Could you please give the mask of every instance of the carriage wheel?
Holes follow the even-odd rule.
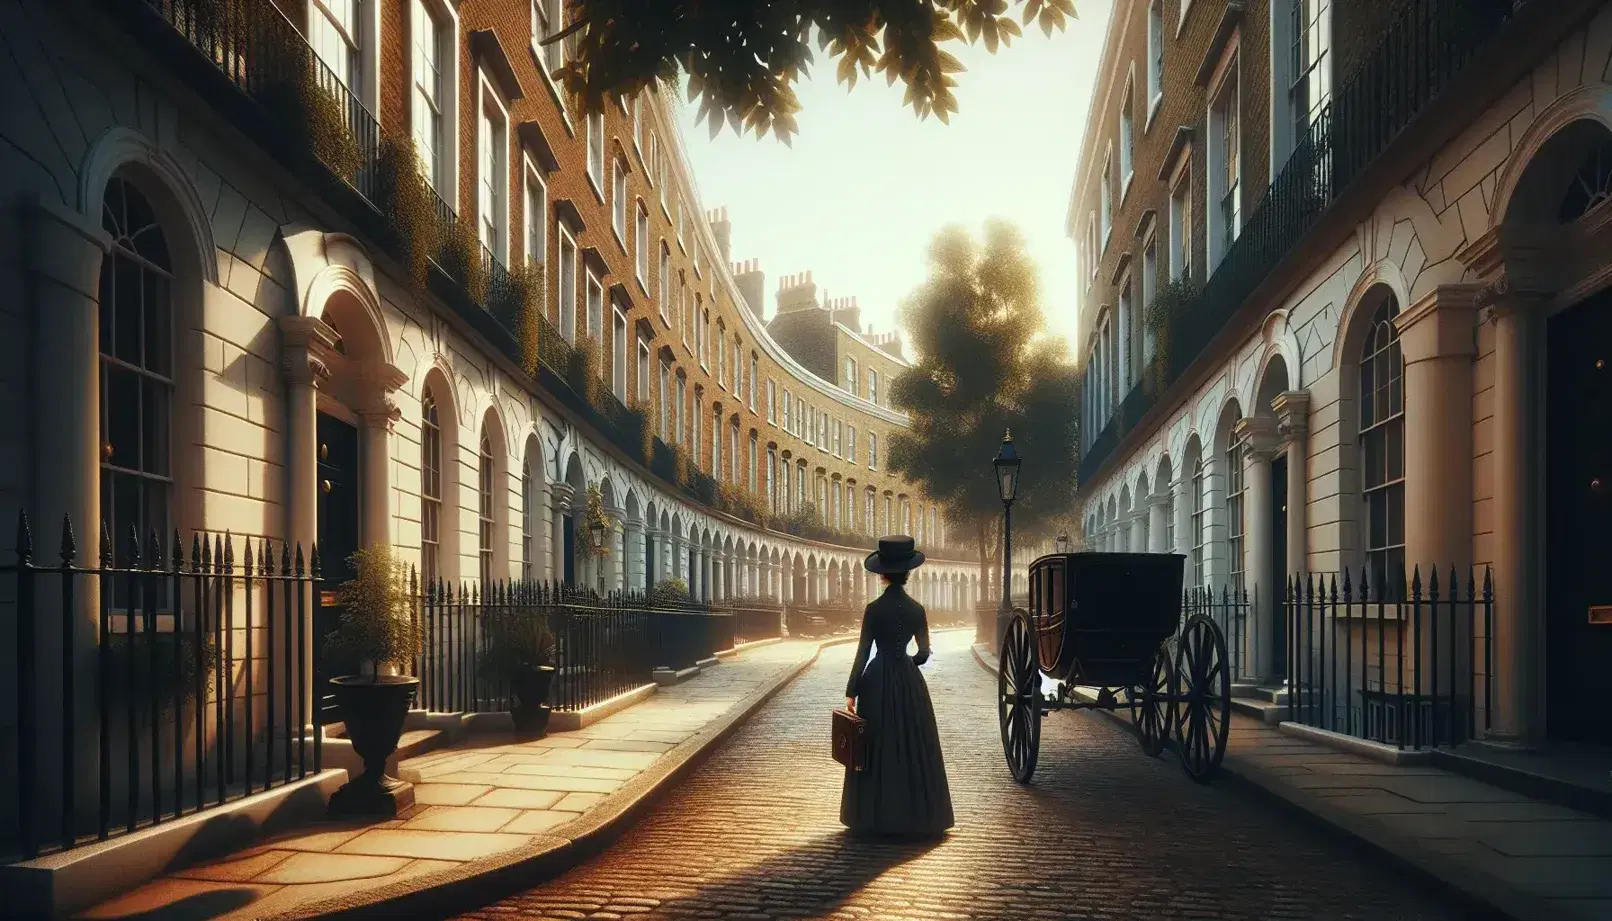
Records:
[[[1042,703],[1039,691],[1039,674],[1028,615],[1016,610],[1005,631],[1001,647],[998,674],[999,721],[1004,752],[1013,777],[1020,783],[1028,783],[1035,772],[1038,757]]]
[[[1230,673],[1223,634],[1213,620],[1196,614],[1188,623],[1180,638],[1175,659],[1175,682],[1179,706],[1176,723],[1176,743],[1183,767],[1195,781],[1204,782],[1217,770],[1224,756],[1230,720]]]
[[[1166,644],[1160,644],[1155,654],[1147,684],[1137,689],[1131,696],[1131,716],[1144,753],[1155,758],[1161,753],[1176,722],[1176,710],[1173,698],[1175,673],[1173,669],[1169,649]]]

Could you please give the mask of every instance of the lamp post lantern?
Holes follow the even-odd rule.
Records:
[[[603,562],[600,558],[605,547],[605,537],[606,527],[602,521],[595,520],[589,523],[587,527],[591,546],[594,550],[594,564],[596,571],[596,581],[599,592],[603,594],[605,587]]]
[[[1070,539],[1066,533],[1061,533],[1055,540],[1055,549],[1056,553],[1061,555],[1069,553],[1071,544]]]
[[[999,494],[1004,506],[1002,590],[1000,611],[1004,616],[1011,612],[1011,568],[1012,564],[1011,535],[1011,507],[1016,496],[1019,468],[1021,462],[1011,439],[1011,431],[1006,431],[999,452],[993,462],[999,486]]]

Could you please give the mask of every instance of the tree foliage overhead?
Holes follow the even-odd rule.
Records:
[[[849,86],[878,72],[892,85],[899,79],[906,85],[905,101],[921,118],[933,114],[944,122],[958,107],[952,91],[963,65],[941,46],[950,41],[983,42],[991,53],[1022,34],[1021,25],[1037,24],[1046,35],[1064,28],[1075,12],[1074,0],[566,0],[567,27],[547,42],[565,40],[573,46],[572,58],[560,71],[563,84],[593,112],[609,97],[630,95],[661,80],[674,84],[679,72],[687,74],[689,99],[700,103],[698,119],[708,121],[713,138],[725,123],[738,132],[754,131],[759,138],[770,130],[787,143],[797,130],[796,113],[801,109],[793,88],[814,61],[813,46],[837,61],[836,80]]]
[[[892,402],[910,415],[910,428],[891,435],[890,470],[922,485],[925,493],[944,503],[948,524],[969,529],[978,537],[982,562],[994,555],[1001,504],[991,463],[1008,429],[1023,461],[1015,506],[1014,535],[1025,540],[1044,537],[1065,524],[1073,503],[1078,446],[1079,375],[1065,357],[1062,340],[1039,337],[1043,324],[1035,267],[1017,230],[1005,222],[991,222],[980,242],[958,227],[944,228],[931,243],[929,277],[902,306],[902,320],[918,355],[915,366],[892,382]]]

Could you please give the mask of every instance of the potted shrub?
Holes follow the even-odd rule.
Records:
[[[339,623],[329,642],[330,649],[347,661],[360,662],[359,674],[333,678],[333,692],[354,749],[364,763],[365,774],[350,781],[331,798],[330,809],[333,814],[392,815],[413,804],[412,786],[385,775],[387,761],[398,747],[407,713],[419,686],[419,679],[397,673],[398,667],[408,664],[421,651],[422,639],[407,581],[407,568],[386,544],[377,544],[353,554],[351,561],[356,577],[338,588],[337,601],[341,608]]]
[[[494,680],[508,682],[518,702],[511,712],[517,734],[523,738],[541,738],[545,733],[553,709],[547,704],[555,675],[555,640],[542,613],[505,609],[487,620],[488,643],[481,655],[480,668]]]

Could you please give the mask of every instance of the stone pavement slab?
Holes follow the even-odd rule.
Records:
[[[1612,920],[1612,821],[1531,798],[1432,766],[1387,765],[1290,735],[1247,716],[1233,714],[1223,773],[1250,783],[1456,889],[1513,917],[1530,921]],[[995,666],[989,656],[976,655],[976,660],[989,671]],[[1114,714],[1115,720],[1129,728],[1129,717]]]
[[[527,742],[504,736],[477,735],[453,748],[431,752],[401,764],[399,774],[415,783],[416,807],[394,820],[316,823],[219,859],[181,869],[83,913],[80,918],[255,918],[307,914],[317,903],[416,884],[422,877],[448,877],[473,863],[549,846],[568,835],[568,827],[584,829],[608,800],[656,768],[667,755],[757,694],[798,672],[818,652],[820,641],[789,640],[744,650],[683,684],[659,688],[653,696],[586,728]]]

